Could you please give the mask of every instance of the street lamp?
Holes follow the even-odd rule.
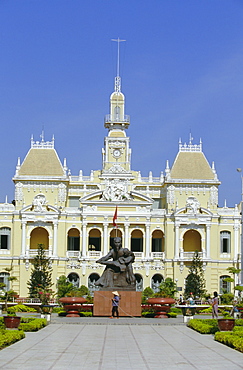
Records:
[[[240,265],[241,270],[240,279],[240,285],[242,285],[243,283],[243,261],[242,263],[243,255],[243,181],[242,170],[241,168],[237,168],[237,173],[238,171],[241,175],[241,208],[240,206],[241,214],[241,256],[240,260],[241,266]]]

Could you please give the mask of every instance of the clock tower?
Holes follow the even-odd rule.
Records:
[[[101,176],[106,178],[110,177],[129,178],[133,177],[131,173],[130,165],[131,161],[131,150],[129,146],[129,137],[126,136],[126,130],[129,126],[130,122],[130,117],[125,114],[125,99],[124,95],[121,91],[121,79],[118,72],[115,78],[115,87],[113,92],[110,97],[110,113],[105,116],[104,124],[105,128],[108,128],[108,135],[104,141],[104,148],[102,149],[103,167]]]

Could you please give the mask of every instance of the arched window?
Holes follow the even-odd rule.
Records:
[[[183,240],[183,248],[184,252],[194,252],[196,251],[201,252],[201,236],[199,232],[195,230],[191,229],[192,230],[188,230],[184,235]]]
[[[160,274],[157,274],[153,275],[153,276],[151,280],[151,286],[154,292],[155,293],[159,292],[159,287],[161,283],[162,283],[164,279],[162,275]]]
[[[89,245],[88,247],[89,251],[101,251],[101,234],[99,230],[97,229],[91,229],[89,233]]]
[[[142,275],[138,274],[135,274],[136,284],[136,291],[143,291],[143,279]]]
[[[91,296],[93,296],[94,292],[94,291],[99,290],[99,287],[95,285],[95,282],[100,278],[99,274],[95,273],[93,273],[89,275],[88,282],[88,288],[90,292]]]
[[[152,252],[160,252],[164,251],[163,234],[164,233],[160,230],[154,230],[152,234]]]
[[[116,106],[114,110],[115,112],[115,120],[118,121],[119,121],[120,117],[120,107],[118,106]]]
[[[44,249],[49,249],[49,236],[47,230],[42,227],[35,227],[37,228],[33,229],[30,235],[30,249],[38,249],[38,245],[41,244],[43,245]]]
[[[67,250],[70,251],[79,251],[80,249],[80,233],[78,229],[73,228],[68,231],[68,239]]]
[[[73,284],[74,287],[79,288],[80,279],[78,274],[76,273],[70,273],[67,278],[69,282]]]
[[[8,291],[10,288],[10,283],[8,279],[10,276],[10,274],[6,272],[1,272],[0,275],[0,283],[6,284],[5,285],[5,287],[1,288],[0,289],[6,291]]]
[[[224,275],[222,276],[220,276],[220,294],[226,293],[230,293],[231,291],[231,283],[223,280],[227,279],[225,278],[230,278],[230,276]]]
[[[141,231],[139,230],[134,230],[131,235],[131,251],[136,252],[143,252],[143,235]]]
[[[0,228],[0,249],[9,250],[10,248],[10,241],[11,229],[6,227],[7,228]]]
[[[231,236],[231,233],[227,231],[221,231],[220,234],[220,249],[221,253],[230,253]]]

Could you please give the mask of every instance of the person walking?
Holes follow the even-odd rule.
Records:
[[[119,293],[117,291],[113,291],[115,292],[112,292],[113,296],[112,301],[112,314],[111,318],[115,318],[115,313],[116,315],[117,320],[119,318],[119,314],[118,310],[120,299]]]
[[[213,320],[214,318],[218,319],[218,294],[215,290],[214,295],[214,296],[212,300],[211,299],[212,311],[212,316]]]

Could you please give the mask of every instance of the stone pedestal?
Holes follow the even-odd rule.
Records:
[[[119,315],[122,317],[128,317],[132,316],[137,317],[141,317],[141,292],[131,291],[125,291],[117,290],[120,296],[119,311]],[[93,316],[111,316],[112,308],[112,300],[113,296],[112,291],[94,291],[94,295]]]

